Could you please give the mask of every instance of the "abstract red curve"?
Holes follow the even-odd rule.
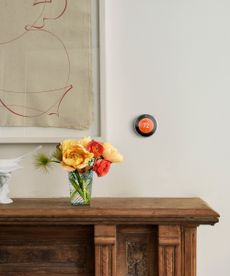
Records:
[[[0,102],[4,108],[5,108],[12,114],[17,116],[30,118],[37,117],[41,116],[45,114],[50,115],[55,115],[59,116],[59,112],[61,104],[65,96],[70,92],[73,87],[72,84],[68,84],[70,75],[70,60],[68,52],[66,47],[63,41],[53,33],[49,31],[44,29],[46,20],[56,20],[60,18],[64,14],[67,9],[68,4],[68,0],[63,0],[64,2],[63,8],[57,16],[53,17],[45,17],[44,14],[45,6],[43,7],[42,12],[32,25],[25,25],[25,32],[11,40],[1,44],[0,45],[7,44],[14,42],[19,39],[27,33],[33,31],[38,31],[47,33],[56,39],[62,46],[65,53],[68,65],[67,77],[66,82],[63,88],[56,88],[47,90],[35,91],[30,91],[29,94],[38,93],[46,93],[55,92],[63,89],[64,91],[55,103],[45,110],[39,110],[38,114],[34,115],[29,115],[20,113],[14,110],[15,105],[9,104],[0,98]],[[53,0],[34,0],[33,6],[40,4],[46,5],[47,4],[52,4]],[[0,89],[3,93],[29,93],[24,91],[12,91],[5,89]],[[43,22],[42,26],[35,25],[41,17]],[[56,112],[48,112],[56,106],[57,106]],[[36,110],[35,108],[31,107],[26,107],[25,105],[25,109]]]

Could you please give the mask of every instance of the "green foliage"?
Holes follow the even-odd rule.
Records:
[[[43,153],[38,153],[35,157],[35,166],[38,168],[44,169],[46,171],[52,166],[52,162],[54,162],[51,157],[50,157]]]

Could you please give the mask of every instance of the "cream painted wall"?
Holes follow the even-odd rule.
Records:
[[[229,125],[230,111],[229,105],[230,99],[230,1],[224,0],[106,0],[106,13],[107,107],[107,138],[120,149],[125,158],[123,165],[114,165],[108,177],[94,180],[93,196],[162,196],[166,197],[185,196],[200,196],[221,214],[221,222],[214,227],[206,226],[200,227],[198,233],[198,276],[230,276],[229,248],[230,214],[229,210],[230,176],[230,129]],[[32,159],[26,159],[24,163],[24,169],[16,172],[11,180],[11,195],[17,197],[47,197],[68,195],[65,172],[55,168],[48,176],[35,170],[32,164]],[[157,118],[159,126],[157,133],[150,138],[141,138],[135,135],[131,127],[133,119],[141,113],[151,113]],[[32,149],[33,145],[0,145],[1,156],[14,156]],[[45,150],[52,150],[52,146],[46,145]]]

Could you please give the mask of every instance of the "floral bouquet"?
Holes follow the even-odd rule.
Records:
[[[53,163],[59,163],[63,169],[67,170],[70,184],[70,200],[73,205],[86,205],[90,204],[93,175],[93,171],[100,177],[106,175],[109,171],[112,163],[122,162],[123,158],[116,148],[109,143],[104,143],[94,140],[89,137],[86,137],[79,140],[65,140],[56,146],[56,150],[49,156],[43,153],[37,154],[35,158],[35,165],[40,168],[48,169]]]

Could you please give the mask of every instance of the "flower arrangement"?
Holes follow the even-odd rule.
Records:
[[[94,140],[89,137],[85,137],[79,140],[65,140],[56,146],[56,150],[49,156],[43,153],[37,154],[35,158],[35,165],[40,168],[48,169],[53,163],[59,163],[63,169],[68,172],[70,184],[70,197],[72,205],[84,205],[90,203],[91,195],[91,188],[94,171],[99,177],[105,176],[109,171],[112,163],[117,163],[122,161],[123,157],[114,146],[109,143],[104,143]]]

